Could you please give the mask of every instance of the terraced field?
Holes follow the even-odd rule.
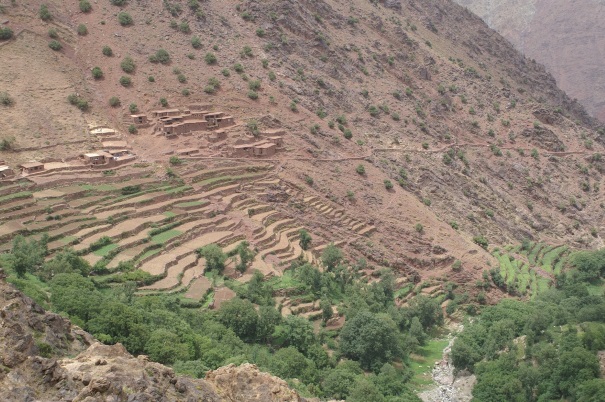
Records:
[[[44,234],[48,235],[49,258],[69,246],[91,264],[96,280],[109,285],[127,280],[135,280],[138,284],[137,295],[169,293],[215,306],[235,295],[232,289],[245,285],[256,269],[266,277],[281,277],[293,261],[299,258],[318,264],[320,254],[329,242],[314,234],[312,248],[304,251],[299,244],[299,232],[305,225],[290,214],[284,202],[266,201],[269,189],[279,188],[284,198],[304,202],[316,217],[333,222],[340,230],[331,240],[342,246],[350,237],[369,236],[376,228],[360,219],[348,216],[343,209],[327,200],[312,196],[276,176],[270,164],[246,164],[212,168],[187,163],[174,169],[177,177],[158,176],[152,167],[128,167],[109,177],[100,172],[83,174],[81,180],[67,182],[61,175],[45,175],[42,185],[27,181],[0,184],[0,249],[6,251],[11,247],[11,239],[18,235],[39,238]],[[227,253],[232,250],[244,239],[256,253],[246,272],[238,273],[233,262],[227,264],[224,272],[225,278],[218,280],[205,273],[205,261],[195,250],[210,244],[217,244]],[[319,312],[318,302],[303,302],[290,299],[284,301],[286,313],[313,315]]]
[[[551,286],[556,275],[560,274],[565,265],[570,252],[566,246],[551,246],[541,243],[529,243],[524,246],[508,246],[503,249],[494,252],[494,256],[498,259],[500,266],[500,273],[506,282],[507,289],[512,293],[534,297]]]

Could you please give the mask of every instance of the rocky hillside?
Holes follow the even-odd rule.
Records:
[[[578,99],[592,115],[605,122],[605,75],[602,61],[605,56],[605,39],[602,34],[605,29],[605,3],[599,0],[591,0],[576,2],[561,0],[506,0],[502,1],[478,0],[455,0],[460,4],[467,7],[486,21],[488,25],[508,39],[521,51],[529,57],[535,59],[546,66],[556,79],[559,86],[571,96]]]
[[[146,400],[228,402],[242,401],[275,402],[300,402],[309,401],[288,388],[285,381],[259,371],[254,365],[226,366],[207,374],[206,380],[193,379],[175,375],[172,369],[157,363],[150,362],[145,356],[132,357],[121,344],[107,346],[98,342],[89,334],[75,326],[62,316],[47,312],[29,298],[13,288],[4,281],[4,273],[0,269],[0,399],[7,402],[20,402],[26,400],[65,401],[141,401]]]
[[[310,230],[324,243],[341,238],[347,253],[406,273],[416,279],[453,280],[470,288],[482,271],[496,262],[486,248],[517,243],[524,239],[583,247],[600,247],[604,210],[601,204],[603,133],[594,130],[591,119],[581,106],[569,99],[541,65],[527,58],[473,14],[449,0],[415,1],[320,0],[292,2],[250,0],[239,3],[212,1],[101,1],[86,7],[60,1],[18,0],[2,9],[13,36],[0,44],[0,57],[6,61],[0,72],[0,81],[11,101],[1,109],[0,120],[7,145],[0,155],[11,166],[33,159],[66,160],[101,147],[99,140],[88,134],[87,124],[104,124],[118,129],[140,159],[162,173],[168,165],[169,154],[188,147],[202,149],[206,167],[230,165],[229,146],[260,130],[280,129],[285,131],[285,149],[271,158],[271,175],[296,188],[300,199],[290,201],[287,195],[263,196],[274,206]],[[128,134],[131,110],[146,113],[161,107],[181,107],[196,103],[233,114],[238,122],[226,143],[211,144],[194,136],[169,139],[146,127]],[[377,230],[370,236],[351,233],[353,219],[361,217]],[[324,211],[347,210],[349,224],[327,221]],[[456,259],[464,264],[463,272],[449,276]],[[20,230],[22,221],[6,226],[9,234]],[[311,199],[328,204],[311,209]]]

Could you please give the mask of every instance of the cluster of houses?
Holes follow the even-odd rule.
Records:
[[[233,157],[261,156],[273,156],[277,150],[283,148],[283,136],[277,135],[271,135],[254,142],[248,143],[242,143],[231,146],[231,153]]]
[[[104,165],[107,167],[115,167],[133,160],[137,157],[127,149],[119,149],[117,150],[101,150],[89,153],[85,153],[80,156],[85,165],[93,166]]]
[[[213,112],[205,109],[205,106],[199,105],[190,105],[186,108],[180,109],[166,109],[151,111],[151,119],[155,120],[154,132],[158,132],[167,137],[171,137],[179,135],[188,134],[196,132],[217,130],[235,125],[234,117],[223,112]],[[130,116],[132,124],[138,127],[146,127],[151,124],[146,114],[135,114]]]

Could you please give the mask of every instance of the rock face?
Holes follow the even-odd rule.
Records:
[[[41,307],[5,282],[0,272],[0,400],[7,402],[40,401],[104,401],[194,401],[217,402],[227,401],[290,402],[303,402],[308,401],[289,389],[285,381],[258,370],[256,366],[249,364],[223,367],[208,373],[207,380],[193,379],[176,375],[171,368],[150,361],[144,356],[133,357],[119,344],[110,346],[99,343],[89,334],[73,325],[66,319],[58,315],[46,312]]]
[[[585,0],[581,1],[559,0],[454,0],[460,4],[467,7],[485,20],[487,24],[507,38],[520,50],[530,57],[545,65],[557,80],[558,85],[572,97],[577,98],[590,113],[605,122],[605,66],[603,62],[605,55],[605,2],[601,0]]]

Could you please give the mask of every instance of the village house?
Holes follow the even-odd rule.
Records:
[[[232,156],[236,157],[257,156],[273,156],[276,151],[276,144],[269,142],[263,140],[258,142],[253,143],[241,144],[237,144],[231,147]]]
[[[157,110],[151,112],[152,118],[156,119],[155,131],[163,134],[168,137],[179,135],[183,135],[201,131],[207,131],[224,128],[235,124],[233,116],[227,115],[223,112],[212,112],[205,110],[199,105],[192,105],[200,108],[187,108],[182,110],[176,109]]]
[[[22,174],[32,174],[41,172],[45,170],[44,164],[39,162],[34,161],[32,162],[24,163],[18,166],[22,169]]]
[[[105,164],[107,163],[107,159],[105,153],[98,153],[94,152],[96,153],[86,153],[81,155],[82,159],[83,159],[85,164],[88,165],[98,165]]]
[[[14,171],[7,165],[6,165],[4,161],[0,161],[0,179],[4,179],[14,177],[15,175]]]

